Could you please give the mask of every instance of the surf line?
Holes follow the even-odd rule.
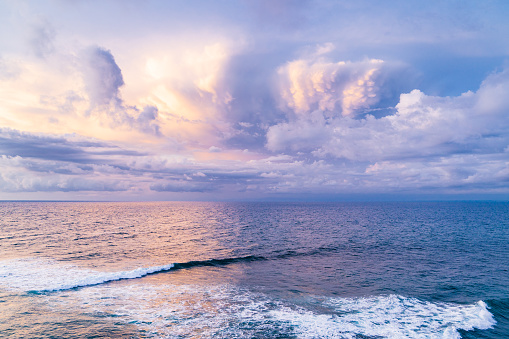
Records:
[[[282,253],[268,256],[262,256],[250,255],[246,256],[220,259],[213,259],[192,261],[181,263],[173,263],[161,266],[145,267],[140,267],[134,270],[117,272],[105,272],[91,271],[89,275],[80,279],[74,279],[57,284],[57,286],[35,290],[29,290],[28,293],[37,294],[74,289],[85,287],[98,285],[114,281],[140,278],[151,275],[171,271],[186,269],[191,269],[197,267],[218,267],[243,262],[250,262],[259,261],[289,259],[294,257],[319,255],[333,251],[337,251],[337,248],[321,248],[323,247],[309,251],[301,252],[293,250],[288,250]]]
[[[130,271],[112,272],[93,272],[90,276],[71,282],[61,284],[52,288],[48,288],[40,290],[31,290],[27,293],[35,294],[39,294],[80,288],[99,285],[114,281],[142,278],[146,276],[157,274],[164,272],[186,269],[190,269],[196,267],[201,267],[212,266],[219,267],[241,262],[246,262],[268,260],[267,258],[260,256],[255,256],[251,255],[249,256],[232,258],[218,259],[213,259],[198,261],[192,261],[181,263],[174,263],[166,265],[143,268],[141,267]]]

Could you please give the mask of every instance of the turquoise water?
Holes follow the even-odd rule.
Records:
[[[485,202],[369,203],[183,203],[2,202],[0,208],[0,335],[15,338],[97,338],[102,337],[151,338],[509,338],[509,204]]]

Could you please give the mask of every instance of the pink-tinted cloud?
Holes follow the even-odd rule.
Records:
[[[382,79],[378,79],[384,62],[376,59],[357,62],[328,62],[319,58],[315,60],[294,60],[277,70],[280,77],[280,91],[284,106],[292,110],[299,115],[316,110],[328,111],[334,114],[351,115],[360,110],[368,108],[380,100],[380,88],[383,84]]]
[[[296,6],[293,1],[262,2],[156,1],[135,3],[91,1],[83,2],[0,2],[0,198],[35,197],[129,199],[238,199],[284,197],[305,199],[314,195],[411,193],[434,192],[438,194],[509,194],[508,174],[509,131],[509,76],[503,60],[509,58],[507,30],[508,5],[503,1],[452,3],[436,1],[410,5],[406,2],[381,3],[370,0],[352,2],[305,1]]]

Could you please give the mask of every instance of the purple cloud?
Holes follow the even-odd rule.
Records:
[[[122,198],[172,199],[204,197],[222,198],[336,196],[340,194],[505,194],[509,192],[507,165],[509,150],[509,70],[501,66],[507,58],[507,5],[501,1],[485,3],[467,2],[460,8],[447,2],[433,1],[410,6],[401,2],[383,4],[370,0],[351,2],[317,1],[272,1],[221,3],[154,2],[125,7],[115,2],[89,2],[66,4],[44,0],[24,7],[14,2],[0,4],[0,31],[9,32],[0,38],[0,126],[0,192],[75,192],[123,191]]]
[[[88,95],[90,100],[91,108],[112,104],[117,105],[121,104],[122,100],[119,96],[119,88],[124,85],[124,82],[121,70],[116,63],[114,58],[110,51],[99,47],[94,47],[84,51],[85,65],[83,72],[83,77]]]

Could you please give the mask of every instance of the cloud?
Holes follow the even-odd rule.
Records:
[[[215,191],[221,188],[214,184],[201,182],[197,183],[184,180],[175,180],[173,181],[160,184],[154,184],[150,186],[151,190],[159,192],[202,192],[200,193],[206,192]]]
[[[372,114],[358,120],[351,117],[336,117],[328,118],[324,111],[316,111],[310,116],[270,127],[267,133],[267,147],[274,151],[288,148],[296,151],[313,149],[316,156],[331,155],[338,158],[344,158],[357,161],[373,161],[434,156],[446,156],[450,154],[488,152],[500,152],[507,144],[509,137],[507,130],[509,123],[507,117],[509,110],[509,102],[503,94],[509,87],[509,72],[507,69],[502,72],[490,75],[482,84],[477,92],[467,92],[457,97],[443,97],[429,96],[417,90],[401,95],[400,100],[395,109],[395,113],[377,119]]]
[[[19,156],[13,157],[2,155],[0,159],[0,190],[4,192],[66,192],[89,191],[125,191],[130,187],[125,181],[109,178],[101,178],[97,175],[89,177],[78,175],[69,171],[61,172],[51,170],[47,171],[35,170],[32,169],[40,167],[32,161],[27,161]]]
[[[312,113],[321,110],[327,119],[336,116],[352,116],[363,115],[374,110],[380,110],[379,115],[384,114],[387,106],[396,104],[400,88],[406,88],[410,73],[404,63],[386,62],[376,59],[363,59],[359,61],[330,61],[329,54],[334,54],[336,49],[333,43],[325,43],[312,46],[304,46],[299,53],[301,57],[289,62],[280,61],[292,56],[280,50],[266,61],[259,51],[249,50],[233,58],[226,69],[229,73],[225,78],[227,88],[231,88],[233,99],[229,108],[223,115],[231,124],[232,132],[225,141],[226,145],[233,147],[255,149],[260,150],[268,139],[269,150],[277,150],[275,136],[283,137],[283,133],[276,133],[275,129],[290,128],[294,125],[307,136],[305,140],[309,140],[312,134],[320,133],[318,126],[310,127],[324,121]]]
[[[82,161],[85,156],[85,152],[80,148],[70,146],[66,144],[65,138],[42,135],[36,135],[3,128],[4,129],[0,129],[0,150],[2,154],[12,156],[31,157],[52,160]]]
[[[121,70],[110,51],[100,47],[93,47],[86,50],[84,53],[85,64],[83,70],[83,79],[88,96],[90,105],[89,114],[92,112],[97,116],[104,119],[109,119],[109,123],[114,127],[126,125],[145,133],[160,137],[162,136],[158,118],[158,108],[152,105],[145,106],[141,109],[136,106],[128,106],[120,96],[120,88],[125,84]]]
[[[189,155],[185,156],[129,153],[116,147],[105,148],[101,143],[77,138],[71,145],[75,148],[82,147],[85,154],[80,155],[80,161],[60,159],[45,155],[27,157],[3,155],[0,160],[0,190],[7,192],[55,192],[126,191],[129,196],[136,197],[140,192],[157,194],[162,198],[164,194],[203,193],[214,193],[217,198],[243,194],[245,198],[259,195],[266,196],[314,194],[400,193],[420,191],[429,193],[488,192],[503,191],[509,179],[507,149],[501,153],[487,154],[459,154],[423,158],[387,159],[374,162],[355,161],[350,163],[341,160],[308,158],[309,152],[260,158],[248,161],[238,160],[221,160],[201,162]],[[65,142],[66,138],[53,136],[50,140],[38,139],[40,143],[48,144]],[[108,152],[112,153],[105,162]]]
[[[295,151],[303,151],[308,152],[319,148],[328,141],[332,132],[328,126],[322,111],[317,110],[307,115],[306,118],[298,119],[294,121],[286,123],[280,123],[269,128],[266,135],[267,139],[266,147],[270,150],[275,152],[287,149]]]
[[[89,97],[91,108],[113,104],[118,106],[122,101],[119,95],[119,88],[124,85],[124,82],[121,70],[116,63],[114,58],[110,51],[99,47],[93,47],[88,49],[84,53],[84,59],[85,63],[83,71],[83,79],[85,84],[85,88]]]
[[[382,84],[376,81],[384,62],[374,59],[358,62],[328,62],[321,59],[316,60],[298,60],[290,62],[277,70],[280,77],[280,91],[284,106],[298,114],[302,114],[310,111],[319,110],[339,113],[345,116],[353,114],[360,109],[365,109],[379,101],[379,88]]]
[[[328,180],[336,190],[354,192],[391,192],[404,193],[418,190],[422,193],[445,193],[504,192],[508,184],[509,116],[509,102],[503,94],[509,90],[509,68],[487,76],[476,92],[467,92],[455,97],[429,96],[418,90],[402,94],[393,114],[377,118],[372,115],[356,117],[345,116],[329,117],[326,112],[318,110],[290,121],[271,126],[267,133],[267,149],[276,152],[282,151],[299,158],[323,159],[329,166],[320,176]],[[332,173],[344,167],[345,172]],[[269,173],[271,178],[277,178],[273,173]]]
[[[2,191],[47,191],[128,190],[121,192],[158,199],[195,196],[205,193],[206,197],[293,195],[439,191],[444,192],[507,191],[507,156],[509,148],[509,77],[507,69],[485,75],[506,57],[507,7],[498,2],[455,4],[434,1],[411,7],[401,1],[387,5],[368,0],[352,2],[304,1],[297,5],[287,0],[206,4],[192,8],[185,2],[156,2],[148,6],[98,2],[65,4],[48,0],[28,5],[16,2],[0,3],[0,51],[0,97],[2,104],[0,118],[0,131]]]
[[[214,153],[218,153],[222,151],[222,149],[218,147],[214,146],[212,146],[209,148],[209,152]]]
[[[54,41],[56,34],[56,32],[52,25],[47,21],[39,20],[39,23],[33,25],[31,35],[29,40],[29,44],[33,52],[36,56],[40,58],[44,58],[54,52],[55,48],[54,45]]]
[[[498,127],[498,119],[495,117],[507,117],[509,113],[509,98],[506,94],[509,90],[509,64],[506,64],[506,67],[500,72],[496,72],[489,75],[482,83],[479,89],[476,93],[475,113],[487,118],[488,121],[494,119],[495,124],[488,127]]]
[[[0,128],[0,154],[10,156],[19,156],[25,158],[33,158],[45,160],[53,160],[80,163],[105,163],[110,161],[112,156],[139,156],[143,154],[129,150],[124,150],[101,141],[82,137],[76,135],[60,136],[45,134],[36,134],[19,131],[7,128]]]
[[[149,134],[158,135],[156,136],[161,136],[160,127],[157,120],[158,116],[158,111],[157,107],[153,106],[145,106],[142,111],[138,116],[135,121],[135,125],[141,130]]]
[[[384,190],[403,191],[421,190],[422,193],[428,192],[455,193],[484,192],[504,192],[509,180],[507,154],[460,154],[447,157],[434,158],[424,162],[412,161],[380,161],[366,168],[367,180],[372,181],[378,180],[378,186]]]
[[[222,88],[222,78],[224,74],[224,67],[235,52],[241,48],[242,42],[237,42],[234,50],[231,42],[221,38],[213,37],[202,41],[198,40],[195,44],[181,43],[178,49],[170,50],[158,49],[151,55],[146,58],[144,70],[145,76],[154,84],[163,85],[169,92],[178,90],[180,94],[191,96],[195,95],[217,105],[227,105],[233,99],[227,88]]]

